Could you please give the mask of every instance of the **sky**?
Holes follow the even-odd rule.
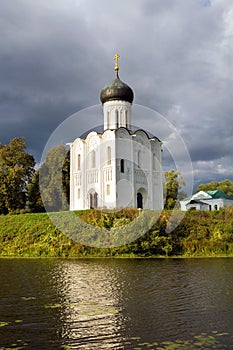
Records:
[[[167,122],[172,123],[185,144],[191,158],[195,184],[226,179],[233,181],[233,50],[233,0],[86,0],[0,0],[0,142],[7,143],[14,137],[25,136],[27,150],[39,163],[46,142],[55,129],[71,115],[85,108],[95,105],[100,105],[99,95],[102,88],[114,79],[114,54],[119,52],[120,78],[133,88],[135,96],[134,103],[154,110],[163,116]],[[142,115],[137,121],[143,128],[146,124],[147,129],[156,124],[154,117],[145,123]],[[102,115],[98,115],[95,122],[98,126],[103,122]],[[85,130],[85,118],[79,121]]]

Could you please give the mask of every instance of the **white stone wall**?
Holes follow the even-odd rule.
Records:
[[[134,184],[133,155],[132,138],[128,131],[124,128],[119,128],[121,129],[116,130],[116,175],[117,185],[116,189],[117,193],[116,198],[117,196],[117,208],[126,207],[135,207],[134,194]]]
[[[121,127],[124,127],[130,129],[131,125],[131,110],[132,104],[128,102],[116,100],[117,101],[109,101],[105,103],[104,104],[103,108],[104,118],[104,130],[109,129],[117,129]]]
[[[108,101],[103,105],[104,121],[104,133],[97,133],[93,131],[88,134],[85,140],[78,138],[70,145],[71,153],[70,201],[70,210],[77,210],[87,209],[91,207],[106,208],[137,207],[141,205],[146,209],[163,209],[163,184],[161,162],[161,142],[156,138],[150,139],[146,133],[142,130],[138,130],[134,133],[130,131],[131,123],[131,103],[124,101]]]
[[[94,132],[90,132],[85,140],[77,139],[70,145],[71,149],[70,207],[71,210],[80,210],[90,208],[91,204],[90,196],[98,193],[97,206],[100,208],[107,208],[138,207],[137,197],[139,192],[141,194],[144,209],[163,209],[163,188],[161,162],[161,143],[157,138],[149,139],[146,133],[142,130],[138,130],[133,134],[123,127],[116,130],[106,130],[103,134]]]
[[[70,145],[71,153],[71,165],[70,188],[70,210],[78,210],[87,209],[91,207],[90,198],[91,195],[97,193],[98,197],[97,202],[97,207],[101,208],[105,207],[110,208],[116,208],[116,181],[115,140],[115,132],[107,129],[102,135],[95,132],[90,132],[85,140],[78,138]]]
[[[116,131],[117,147],[116,146],[117,168],[116,172],[117,180],[117,207],[138,207],[137,197],[139,192],[142,196],[143,206],[144,209],[163,209],[163,188],[161,162],[161,142],[157,139],[149,139],[146,133],[140,129],[133,134],[129,133],[126,129],[121,128]],[[124,171],[122,173],[121,164],[122,159],[124,162]]]
[[[80,209],[84,209],[84,198],[85,174],[81,169],[83,168],[85,151],[85,144],[84,140],[80,139],[76,139],[70,146],[70,210]]]
[[[107,130],[103,133],[102,140],[102,144],[100,149],[101,157],[101,168],[102,178],[101,182],[102,186],[101,192],[102,198],[102,207],[111,208],[116,208],[116,158],[115,156],[116,152],[115,135],[115,131],[111,130]]]

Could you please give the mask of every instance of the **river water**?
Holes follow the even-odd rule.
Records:
[[[0,259],[0,349],[34,349],[38,350],[63,349],[199,349],[233,349],[233,259],[211,258],[213,259],[73,259]]]

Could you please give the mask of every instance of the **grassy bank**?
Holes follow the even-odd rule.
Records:
[[[182,213],[178,211],[174,213],[167,211],[163,211],[159,218],[152,226],[149,231],[135,241],[117,248],[96,248],[85,246],[74,241],[58,230],[50,220],[46,213],[14,215],[0,216],[0,256],[35,257],[57,257],[112,256],[148,257],[157,256],[233,256],[233,206],[224,210],[211,212],[199,211],[193,211],[187,212],[185,216],[179,224],[172,232],[168,233],[168,229],[177,225],[175,224],[181,220]],[[120,212],[108,214],[93,210],[75,213],[85,222],[89,223],[91,227],[98,227],[107,228],[106,233],[111,236],[110,228],[114,228],[114,234],[124,235],[124,225],[136,220],[139,211],[132,209],[125,209]],[[140,235],[140,225],[134,227],[139,230]]]

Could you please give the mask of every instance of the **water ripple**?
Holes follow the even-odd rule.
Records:
[[[185,348],[185,344],[194,350],[199,343],[199,348],[212,349],[232,349],[233,321],[233,259],[175,259],[139,260],[115,259],[66,260],[46,259],[20,260],[0,260],[1,287],[0,292],[0,349],[16,349],[21,343],[21,349],[87,349],[158,349],[168,349],[179,345]]]

